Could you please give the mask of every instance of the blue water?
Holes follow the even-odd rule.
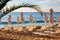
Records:
[[[36,12],[24,12],[24,20],[25,20],[24,24],[29,25],[30,24],[29,20],[29,16],[30,14],[34,17],[36,17],[36,23],[41,25],[44,24],[43,18],[44,19],[42,15],[40,13]],[[19,16],[20,18],[20,12],[12,12],[8,14],[3,17],[2,17],[1,21],[2,19],[2,23],[0,23],[0,26],[4,25],[8,25],[7,20],[8,16],[11,15],[12,16],[11,20],[13,25],[17,24],[16,23],[16,17]],[[59,14],[60,16],[60,12],[54,12],[53,16],[54,20],[55,22],[56,20],[56,18]],[[49,12],[46,12],[46,13],[49,18]],[[18,23],[20,25],[23,23]],[[46,23],[49,24],[49,22]],[[33,22],[32,24],[34,24]]]

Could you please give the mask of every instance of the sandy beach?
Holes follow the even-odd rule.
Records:
[[[52,25],[52,27],[47,27],[48,25],[42,25],[42,26],[38,25],[36,26],[36,25],[29,25],[29,26],[18,26],[17,24],[16,26],[13,27],[10,27],[6,25],[4,27],[0,28],[0,38],[1,40],[60,40],[60,35],[59,34],[60,33],[60,29],[59,30],[60,26],[59,26],[60,24],[57,25]],[[55,27],[55,26],[58,26],[58,27]],[[50,25],[49,25],[50,26]],[[43,27],[43,28],[42,27]],[[47,27],[47,28],[46,27]]]

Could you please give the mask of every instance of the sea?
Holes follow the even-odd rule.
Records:
[[[40,14],[42,13],[36,12],[23,12],[24,16],[24,23],[25,25],[36,24],[34,23],[41,25],[45,24],[44,21],[44,17]],[[11,12],[7,14],[1,18],[2,23],[1,21],[0,26],[1,27],[3,27],[5,25],[9,25],[7,19],[9,15],[11,15],[11,19],[12,23],[13,26],[17,24],[16,20],[17,16],[20,17],[20,15],[21,17],[20,12]],[[58,23],[56,21],[56,17],[60,15],[60,12],[54,12],[53,15],[54,23]],[[29,23],[29,16],[30,14],[34,17],[36,18],[36,22],[31,23],[30,21]],[[47,19],[49,20],[49,12],[46,12],[46,13],[48,17]],[[20,23],[19,21],[18,25],[22,25],[21,21]],[[49,24],[49,21],[47,21],[46,24]]]

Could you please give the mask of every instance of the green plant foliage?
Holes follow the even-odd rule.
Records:
[[[13,7],[10,7],[10,10],[7,6],[6,12],[4,12],[5,15],[14,10],[22,7],[28,7],[36,9],[42,16],[43,12],[41,9],[41,8],[36,5],[32,5],[26,4],[21,4],[23,5],[19,5],[17,6],[13,5]],[[3,14],[2,18],[4,16]]]

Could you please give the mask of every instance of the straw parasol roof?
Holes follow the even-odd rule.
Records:
[[[36,17],[35,18],[34,16],[33,21],[36,22]]]
[[[21,13],[20,16],[21,14],[20,21],[23,22],[24,22],[24,16],[22,11]]]
[[[52,8],[48,11],[50,11],[50,23],[54,24],[53,23],[54,21],[53,20],[53,12],[54,12]]]
[[[9,15],[8,19],[8,23],[11,24],[11,15]]]
[[[48,18],[45,12],[43,15],[44,18],[44,22],[47,22]]]
[[[17,16],[16,22],[18,23],[19,21],[19,17]]]
[[[1,16],[0,18],[0,24],[1,22]]]

